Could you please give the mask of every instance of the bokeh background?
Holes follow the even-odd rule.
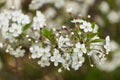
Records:
[[[52,27],[58,28],[64,25],[70,26],[70,20],[79,16],[79,17],[83,17],[90,21],[92,21],[96,22],[99,26],[100,30],[99,31],[100,36],[104,38],[105,36],[110,35],[111,40],[112,50],[110,54],[108,55],[108,59],[105,63],[100,66],[96,65],[94,67],[90,67],[90,63],[87,59],[86,61],[82,67],[77,71],[72,70],[70,71],[64,71],[60,73],[57,70],[58,68],[51,65],[50,67],[42,68],[38,65],[37,65],[35,60],[32,60],[25,56],[22,58],[17,58],[17,59],[12,56],[8,54],[5,54],[1,49],[0,52],[0,80],[120,80],[120,32],[120,0],[0,0],[0,11],[4,10],[5,9],[10,9],[14,6],[15,9],[21,9],[25,14],[32,15],[37,11],[35,10],[39,10],[44,13],[45,17],[46,17],[47,21],[48,28],[54,28]],[[72,8],[71,17],[68,13],[67,10],[68,8]]]

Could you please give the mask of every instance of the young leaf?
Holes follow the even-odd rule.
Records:
[[[91,42],[91,43],[102,42],[106,41],[103,39],[96,39],[92,41]]]
[[[32,22],[28,24],[23,27],[23,31],[25,31],[31,27],[32,23]]]
[[[42,29],[41,33],[52,42],[54,43],[55,41],[54,37],[53,30]]]

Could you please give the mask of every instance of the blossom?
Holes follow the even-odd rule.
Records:
[[[62,63],[62,65],[64,68],[65,69],[70,70],[70,67],[69,69],[71,62],[71,57],[69,53],[64,53],[62,56],[62,60],[61,58],[60,63]]]
[[[78,68],[82,66],[82,64],[85,60],[83,56],[81,56],[83,55],[79,56],[79,53],[73,53],[72,58],[72,63],[71,67],[75,70],[76,70],[80,69]]]
[[[104,47],[106,50],[106,54],[108,54],[111,50],[110,41],[110,37],[108,36],[107,35],[106,40]]]
[[[78,42],[78,43],[75,44],[74,52],[79,52],[80,54],[88,52],[87,51],[86,47],[85,49],[85,44],[82,44]]]
[[[19,36],[21,34],[22,34],[23,27],[30,22],[29,16],[24,14],[23,14],[21,10],[4,10],[4,11],[0,13],[0,26],[1,30],[2,38],[7,39],[8,39],[10,43],[16,42],[18,40],[14,39]]]
[[[38,61],[38,64],[42,66],[40,67],[50,66],[50,64],[49,59],[43,60],[45,59],[42,59]]]
[[[80,25],[80,29],[83,29],[85,33],[86,32],[92,32],[93,28],[92,30],[91,23],[84,21],[83,24]]]
[[[41,47],[40,50],[41,48],[42,59],[47,60],[51,55],[50,51],[50,47],[49,46],[44,48]]]
[[[42,55],[41,51],[42,53],[41,49],[42,50],[39,46],[35,45],[35,46],[30,47],[30,49],[29,49],[32,54],[31,56],[33,59],[38,58],[40,58]]]
[[[53,57],[52,55],[50,59],[53,63],[54,61],[54,66],[58,66],[58,62],[60,62],[61,58],[61,56],[59,52],[59,50],[55,49],[54,48]]]
[[[13,46],[9,45],[8,45],[6,49],[6,52],[10,54],[15,56],[16,58],[23,57],[25,52],[25,50],[20,48],[22,47],[20,46],[15,49],[11,47]]]
[[[33,29],[37,30],[41,30],[39,29],[42,28],[46,25],[45,21],[46,22],[45,16],[39,11],[38,12],[37,10],[36,15],[33,19],[33,24],[32,25]]]
[[[13,22],[17,22],[19,24],[24,26],[25,25],[31,22],[30,21],[30,20],[28,15],[23,14],[21,10],[15,10],[17,11],[12,11],[11,14],[12,15],[11,19]]]
[[[22,26],[18,25],[15,23],[13,23],[9,29],[9,32],[15,37],[19,36],[22,32]]]
[[[70,39],[67,37],[63,38],[65,37],[61,36],[57,39],[58,45],[58,47],[62,49],[63,48],[68,47],[73,45],[70,43]]]
[[[12,53],[16,58],[21,57],[23,57],[25,52],[25,50],[20,48],[19,46],[15,51],[12,52]]]

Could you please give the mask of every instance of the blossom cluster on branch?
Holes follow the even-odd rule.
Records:
[[[93,66],[92,64],[96,64],[96,62],[100,64],[101,64],[106,60],[106,56],[110,51],[110,37],[108,36],[107,35],[106,39],[101,39],[98,34],[98,28],[99,28],[96,24],[85,20],[86,19],[78,18],[71,20],[71,24],[75,25],[70,27],[62,26],[62,27],[58,29],[52,28],[54,29],[49,29],[46,27],[50,25],[48,24],[46,24],[46,20],[44,14],[43,15],[40,11],[36,11],[36,15],[34,17],[30,17],[27,15],[23,14],[23,12],[19,10],[5,10],[0,13],[0,24],[1,40],[2,38],[1,44],[1,48],[5,49],[6,52],[16,57],[16,58],[23,57],[24,57],[25,53],[29,53],[28,57],[29,56],[32,59],[37,59],[38,61],[38,63],[41,67],[50,66],[51,63],[54,63],[54,66],[60,66],[59,70],[57,71],[61,72],[63,69],[70,70],[72,67],[72,69],[77,70],[82,66],[86,59],[85,60],[86,57],[84,56],[88,56],[91,62],[91,58],[93,61],[94,62],[89,64],[91,64],[91,66]]]

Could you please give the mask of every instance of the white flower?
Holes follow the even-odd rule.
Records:
[[[16,58],[23,57],[25,52],[25,50],[20,48],[22,47],[20,46],[15,49],[15,50],[10,46],[12,45],[8,45],[6,49],[6,52],[16,57]]]
[[[13,23],[9,29],[9,32],[12,33],[13,36],[15,37],[19,36],[22,32],[22,26],[18,25],[15,23]]]
[[[96,64],[102,65],[105,61],[106,59],[105,54],[101,53],[98,55],[94,53],[93,56],[92,56]]]
[[[60,63],[62,63],[62,65],[64,68],[65,69],[70,70],[70,67],[69,69],[71,62],[71,57],[69,53],[64,53],[62,56],[62,60],[61,58]]]
[[[23,57],[25,52],[25,50],[18,47],[15,51],[12,52],[12,53],[16,58],[21,57]]]
[[[45,48],[40,47],[42,48],[40,48],[41,50],[42,57],[41,58],[45,60],[47,60],[51,55],[50,51],[50,47],[49,46]]]
[[[50,59],[53,63],[54,61],[54,66],[58,66],[58,62],[60,62],[61,58],[61,56],[59,52],[59,50],[55,49],[54,48],[53,57],[52,55]]]
[[[39,46],[35,45],[35,46],[30,47],[30,49],[29,49],[32,54],[31,56],[33,59],[38,58],[40,58],[42,56],[42,52],[41,54],[42,50]]]
[[[9,25],[9,19],[4,16],[1,14],[0,15],[0,29],[3,27],[5,27]]]
[[[17,23],[22,22],[20,20],[21,10],[17,11],[15,11],[11,13],[12,15],[12,21],[15,22],[19,22]]]
[[[9,29],[7,25],[6,27],[2,27],[1,32],[3,40],[4,39],[8,39],[11,44],[12,42],[16,41],[14,37],[13,38],[13,34],[9,32]]]
[[[73,45],[70,43],[70,39],[67,37],[63,38],[65,37],[61,36],[57,39],[58,45],[59,48],[63,48],[68,47]]]
[[[33,19],[33,24],[32,25],[33,29],[37,30],[41,30],[39,29],[42,28],[46,25],[45,21],[46,22],[45,16],[39,11],[38,12],[37,10],[36,15]]]
[[[45,59],[42,59],[38,61],[38,64],[42,66],[40,67],[50,66],[50,64],[49,59],[43,60]]]
[[[80,25],[80,29],[83,29],[85,33],[86,32],[92,32],[93,28],[92,30],[91,23],[84,21],[83,24]]]
[[[82,64],[85,60],[83,56],[81,56],[83,55],[79,56],[79,53],[73,53],[72,58],[72,63],[71,67],[75,70],[76,70],[80,69],[78,68],[82,66]]]
[[[75,44],[74,52],[80,53],[80,54],[88,52],[87,51],[86,47],[85,49],[85,44],[82,44],[78,42],[78,43]]]
[[[13,22],[17,22],[19,24],[24,26],[25,25],[29,23],[30,21],[29,16],[23,14],[21,10],[17,10],[15,11],[14,11],[10,14],[12,14],[12,20]]]
[[[106,54],[107,54],[111,51],[110,38],[108,35],[106,38],[106,41],[104,47],[106,50]]]
[[[36,30],[34,30],[30,28],[30,29],[27,30],[27,34],[30,35],[28,36],[36,40],[39,40],[40,38],[40,32]],[[31,33],[32,33],[32,34],[31,35]]]
[[[21,17],[21,23],[23,26],[30,23],[30,19],[29,16],[25,15],[22,14]]]

